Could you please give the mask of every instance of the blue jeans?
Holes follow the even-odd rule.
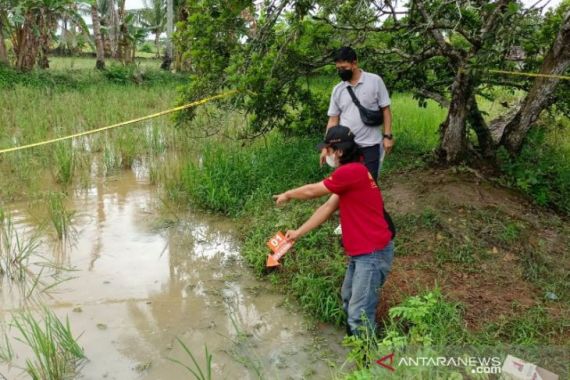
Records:
[[[367,327],[374,331],[376,326],[375,321],[376,308],[379,300],[379,296],[378,291],[383,285],[391,268],[394,254],[394,246],[392,240],[386,247],[370,254],[355,256],[350,257],[341,292],[341,296],[344,309],[348,317],[348,331],[352,334],[358,334],[360,327],[364,325],[362,315],[365,315],[367,319]]]

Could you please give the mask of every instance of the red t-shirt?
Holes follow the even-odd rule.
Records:
[[[383,213],[383,202],[380,190],[367,169],[362,163],[349,163],[341,166],[333,172],[331,176],[323,181],[326,188],[340,197],[340,219],[342,231],[343,243],[346,253],[350,256],[354,256],[371,253],[384,248],[391,241],[391,233]]]

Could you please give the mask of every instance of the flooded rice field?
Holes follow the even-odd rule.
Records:
[[[332,367],[340,365],[345,354],[340,345],[343,334],[340,330],[326,326],[315,327],[292,305],[273,291],[268,281],[255,278],[240,258],[238,241],[231,221],[205,214],[195,213],[169,218],[161,217],[159,196],[142,171],[133,170],[99,181],[86,191],[77,192],[69,201],[68,208],[74,210],[72,239],[58,244],[44,235],[38,242],[37,252],[58,266],[73,269],[62,273],[66,280],[51,288],[48,281],[21,289],[4,279],[0,291],[0,322],[6,327],[25,306],[38,313],[42,304],[64,321],[67,316],[72,331],[87,356],[75,378],[86,379],[172,379],[192,378],[192,373],[170,359],[191,365],[192,360],[177,340],[178,337],[193,354],[202,369],[206,368],[205,347],[212,356],[212,379],[273,379],[332,378]],[[18,334],[12,327],[7,331],[13,342],[14,359],[11,364],[0,364],[0,378],[14,379],[27,378],[24,361],[31,356],[30,349],[17,340]],[[42,210],[28,204],[12,204],[9,209],[16,229],[25,232],[34,227]]]

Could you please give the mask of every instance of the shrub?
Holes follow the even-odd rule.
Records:
[[[550,131],[546,128],[534,128],[527,137],[527,141],[520,154],[516,157],[509,157],[505,151],[500,151],[499,158],[501,167],[505,174],[504,180],[507,184],[517,188],[534,199],[536,203],[543,206],[551,206],[567,214],[570,213],[570,145],[564,143],[565,138],[556,138],[557,133],[567,134],[566,130],[556,131]]]

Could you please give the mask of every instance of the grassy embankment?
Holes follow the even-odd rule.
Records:
[[[534,204],[550,204],[567,211],[570,165],[567,159],[570,145],[559,143],[561,135],[569,132],[551,126],[545,130],[540,139],[535,135],[519,160],[509,161],[501,155],[508,174],[500,180],[527,192],[534,201],[500,188],[495,180],[490,183],[477,177],[467,168],[443,171],[431,169],[426,161],[437,142],[437,128],[446,113],[430,102],[426,109],[420,108],[407,94],[393,97],[394,126],[397,139],[396,151],[387,159],[380,183],[386,194],[388,209],[392,212],[399,230],[393,278],[386,291],[389,301],[378,310],[386,326],[381,339],[350,340],[346,343],[354,349],[350,357],[360,368],[364,368],[363,349],[368,352],[368,359],[380,357],[388,351],[416,345],[446,347],[457,345],[480,347],[503,345],[523,345],[521,349],[510,346],[509,351],[562,371],[566,370],[560,360],[560,351],[550,360],[544,349],[529,353],[529,348],[568,344],[568,335],[563,333],[568,322],[568,224],[565,219]],[[213,142],[206,145],[200,162],[187,162],[179,178],[167,185],[171,195],[188,200],[195,205],[238,218],[244,242],[243,255],[258,274],[263,274],[267,249],[264,242],[277,231],[299,226],[322,201],[297,202],[280,209],[273,207],[271,195],[302,184],[321,180],[329,171],[318,167],[315,139],[287,138],[274,131],[261,141],[246,145]],[[337,238],[331,233],[338,223],[335,219],[303,238],[286,258],[282,269],[265,277],[287,294],[294,296],[306,311],[317,320],[340,324],[344,317],[340,306],[339,289],[344,271],[344,259]],[[371,377],[380,367],[374,367],[350,376]],[[470,190],[482,197],[477,203],[468,199]],[[440,185],[444,188],[438,198],[430,196]],[[402,199],[401,186],[407,191],[409,199]],[[417,368],[407,375],[417,376]],[[569,122],[559,117],[557,123]]]

